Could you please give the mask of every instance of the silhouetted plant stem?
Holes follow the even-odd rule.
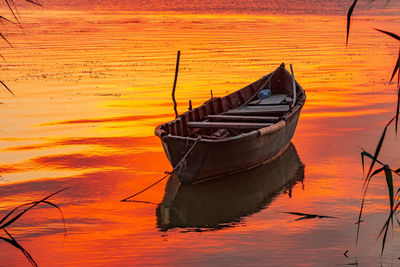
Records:
[[[346,47],[348,44],[348,42],[350,30],[351,18],[355,7],[358,1],[359,0],[354,0],[353,4],[350,7],[347,14],[347,18],[346,35]]]
[[[46,204],[56,208],[60,212],[64,227],[64,237],[66,234],[66,228],[64,216],[59,206],[47,200],[59,193],[69,188],[65,188],[45,197],[41,200],[23,204],[18,206],[13,209],[3,217],[0,221],[0,229],[7,234],[8,238],[0,236],[0,240],[2,240],[10,244],[21,251],[28,260],[33,266],[38,266],[34,259],[12,236],[5,228],[11,225],[19,219],[27,212],[35,207],[40,204]],[[15,214],[20,208],[24,208],[24,209],[15,215]]]
[[[176,100],[175,97],[176,84],[177,82],[179,67],[180,55],[180,51],[178,51],[177,54],[176,67],[175,71],[175,75],[173,87],[172,92],[172,98],[174,105],[175,116],[178,117],[177,106]]]

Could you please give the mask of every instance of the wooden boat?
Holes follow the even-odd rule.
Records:
[[[276,70],[253,83],[235,92],[223,97],[214,97],[207,101],[203,105],[182,114],[174,120],[156,127],[155,133],[161,140],[165,152],[170,162],[174,168],[173,172],[178,175],[180,182],[188,184],[208,180],[229,173],[234,173],[258,166],[266,161],[271,161],[276,158],[288,148],[299,118],[300,112],[305,102],[306,96],[304,91],[282,64]],[[271,96],[262,100],[258,99],[259,92],[268,88],[271,92]]]
[[[304,179],[304,167],[295,149],[294,145],[290,145],[286,152],[281,155],[278,159],[266,165],[261,165],[250,170],[231,175],[229,175],[203,183],[193,184],[181,184],[175,175],[171,176],[167,183],[163,200],[158,206],[156,210],[157,222],[157,226],[160,230],[165,231],[174,228],[193,228],[197,231],[212,230],[233,226],[239,222],[245,217],[258,212],[268,207],[277,196],[283,192],[291,195],[291,191],[293,186]]]

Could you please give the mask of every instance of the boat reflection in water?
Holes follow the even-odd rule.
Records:
[[[262,165],[248,171],[197,184],[180,184],[176,176],[171,176],[167,183],[163,200],[156,210],[158,228],[163,231],[173,228],[193,228],[196,230],[214,230],[234,225],[244,217],[260,211],[269,205],[278,194],[288,191],[290,196],[292,187],[298,182],[304,180],[304,166],[301,162],[293,144],[290,145],[286,152],[272,162],[265,166]]]

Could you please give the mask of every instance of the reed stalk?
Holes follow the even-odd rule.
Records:
[[[22,217],[26,213],[35,207],[42,204],[48,205],[57,209],[60,213],[62,220],[64,228],[64,238],[66,235],[66,226],[64,216],[62,211],[60,207],[52,202],[49,201],[49,199],[57,194],[63,192],[69,188],[64,188],[53,193],[39,200],[23,204],[16,207],[6,214],[0,221],[0,230],[6,233],[7,237],[0,236],[0,240],[2,240],[8,243],[21,251],[30,263],[34,266],[38,266],[36,262],[30,254],[14,238],[7,230],[6,228],[10,226]]]
[[[397,84],[397,105],[394,117],[390,119],[388,123],[385,126],[379,140],[374,154],[373,155],[364,150],[361,153],[362,167],[364,172],[365,158],[369,158],[371,161],[366,177],[364,179],[363,188],[363,193],[357,224],[356,244],[357,244],[359,236],[360,225],[362,221],[362,216],[367,190],[372,178],[379,174],[384,174],[388,191],[389,205],[389,214],[378,236],[378,238],[382,237],[381,257],[383,254],[385,247],[388,230],[391,224],[393,228],[394,218],[396,218],[396,222],[400,225],[400,220],[396,217],[400,212],[400,187],[395,191],[393,180],[393,174],[400,177],[400,168],[396,169],[391,168],[389,165],[382,162],[378,159],[388,128],[394,121],[395,127],[394,125],[396,136],[397,134],[398,128],[400,101],[400,48],[399,50],[399,54],[390,79],[389,84],[392,82],[397,72],[398,75]],[[346,40],[346,47],[348,44],[351,21],[352,16],[355,8],[358,3],[358,0],[354,0],[347,13]],[[379,29],[374,29],[376,30],[399,41],[400,41],[400,36],[391,32]],[[381,166],[374,168],[376,164]],[[388,3],[391,0],[387,0]]]

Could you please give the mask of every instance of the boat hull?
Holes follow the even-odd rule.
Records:
[[[282,64],[276,70],[269,74],[241,89],[223,97],[213,97],[200,106],[183,113],[174,120],[158,126],[155,130],[155,134],[160,137],[165,152],[173,168],[173,173],[177,175],[181,183],[188,184],[201,182],[231,173],[235,173],[253,168],[268,161],[274,160],[287,149],[295,131],[301,110],[306,100],[306,96],[304,91]],[[257,95],[266,88],[272,93],[267,104],[263,102],[268,99],[260,100]]]
[[[224,140],[201,140],[196,143],[190,153],[186,156],[185,161],[181,168],[174,171],[182,183],[187,184],[199,182],[215,178],[228,173],[236,173],[259,165],[278,156],[288,147],[295,131],[302,106],[300,104],[286,119],[281,121],[272,127],[256,130],[248,133]],[[162,138],[163,147],[167,156],[173,167],[177,165],[194,143],[195,139],[191,138],[179,137],[168,135]]]

